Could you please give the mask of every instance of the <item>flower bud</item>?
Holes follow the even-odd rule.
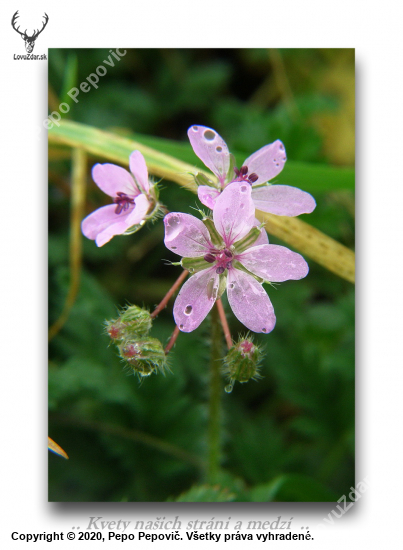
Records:
[[[166,366],[166,356],[162,344],[157,338],[145,337],[138,340],[126,340],[120,343],[118,346],[120,357],[125,360],[130,368],[141,377],[145,377],[150,375],[154,372],[163,371]]]
[[[150,312],[135,305],[132,305],[121,311],[120,315],[116,320],[106,321],[106,331],[112,340],[125,340],[131,338],[140,337],[146,335],[151,328],[152,322]]]
[[[251,379],[257,379],[261,377],[259,374],[259,365],[262,358],[262,352],[259,346],[255,345],[250,337],[241,338],[229,351],[224,360],[223,373],[229,378],[229,385],[224,389],[229,393],[231,392],[235,381],[242,383],[248,382]]]

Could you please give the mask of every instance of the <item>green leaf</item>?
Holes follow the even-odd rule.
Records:
[[[257,486],[251,490],[251,501],[256,502],[268,502],[272,501],[283,502],[336,502],[340,495],[338,495],[314,479],[300,474],[288,474],[277,477],[269,483]]]
[[[200,486],[193,486],[190,490],[183,493],[174,501],[178,502],[230,502],[235,500],[235,495],[226,488],[217,487],[217,486],[202,485]]]
[[[60,103],[66,103],[70,108],[73,101],[71,97],[68,93],[73,88],[76,86],[78,77],[78,67],[77,56],[74,54],[68,54],[67,60],[65,69],[63,77],[62,89],[60,95]]]

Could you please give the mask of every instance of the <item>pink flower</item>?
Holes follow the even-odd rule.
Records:
[[[156,206],[156,199],[153,184],[149,182],[147,167],[143,155],[138,151],[133,151],[130,156],[129,164],[131,173],[119,166],[112,164],[96,164],[92,170],[92,178],[101,190],[113,198],[113,204],[102,207],[93,212],[82,221],[82,232],[88,238],[94,240],[98,246],[102,246],[110,240],[113,236],[125,233],[128,229],[144,224],[147,214]]]
[[[301,256],[282,246],[268,244],[267,234],[256,227],[254,214],[255,207],[251,197],[252,187],[243,181],[234,183],[226,187],[216,200],[213,212],[213,220],[200,220],[191,215],[183,213],[171,213],[165,216],[165,244],[169,250],[184,257],[181,263],[191,271],[195,272],[182,287],[176,299],[173,312],[176,324],[182,332],[191,332],[199,326],[226,288],[229,303],[236,317],[251,331],[268,333],[274,328],[276,320],[273,307],[267,294],[262,286],[261,282],[280,282],[290,279],[296,280],[305,277],[308,272],[308,265]]]
[[[215,201],[225,186],[235,181],[246,181],[252,186],[252,196],[256,209],[281,216],[297,216],[304,213],[311,213],[316,206],[314,198],[309,194],[297,188],[285,185],[273,185],[266,183],[280,173],[284,166],[286,159],[284,144],[278,140],[261,148],[246,159],[240,169],[231,167],[231,156],[224,140],[213,129],[202,126],[191,126],[188,130],[188,137],[195,153],[214,174],[218,178],[221,188],[219,189],[205,185],[199,185],[198,190],[199,200],[210,209],[214,208]]]

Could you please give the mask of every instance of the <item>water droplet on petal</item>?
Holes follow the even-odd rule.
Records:
[[[262,328],[262,332],[265,333],[267,332],[267,330],[264,326],[264,328]]]
[[[171,245],[171,250],[176,250],[177,248],[178,247],[172,246]]]
[[[243,209],[245,205],[244,204],[240,204],[239,208],[242,209]]]
[[[190,315],[192,311],[192,309],[193,309],[191,305],[187,305],[184,311],[184,312],[186,315]]]
[[[248,189],[248,187],[244,185],[240,187],[240,191],[243,193],[245,193]]]
[[[232,383],[231,383],[226,386],[225,387],[224,389],[226,393],[231,393],[233,389],[234,384]]]
[[[232,281],[229,285],[229,288],[232,289],[235,287],[235,283],[233,282]]]
[[[211,130],[205,130],[204,134],[203,134],[205,139],[208,141],[213,141],[215,138],[216,133]]]
[[[198,131],[198,126],[193,126],[192,129],[195,133],[196,132]]]
[[[216,148],[216,152],[221,153],[222,151],[223,150],[221,146],[217,146]]]
[[[184,327],[184,325],[182,324],[178,326],[180,327],[178,328],[183,329]]]

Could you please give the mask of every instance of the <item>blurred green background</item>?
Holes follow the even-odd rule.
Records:
[[[117,309],[131,303],[154,309],[182,270],[166,263],[179,259],[163,246],[163,226],[161,221],[127,237],[116,237],[102,248],[84,238],[79,292],[65,324],[49,344],[49,435],[70,455],[68,460],[49,454],[49,501],[160,501],[173,500],[206,501],[332,501],[347,493],[354,482],[354,286],[307,258],[311,271],[305,279],[267,288],[278,318],[273,333],[255,337],[266,349],[261,380],[235,385],[233,392],[222,396],[222,471],[218,485],[208,487],[204,467],[207,452],[209,331],[208,321],[191,334],[181,334],[170,356],[170,373],[145,378],[141,383],[124,368],[103,330],[104,320],[116,317]],[[257,149],[279,138],[284,142],[289,163],[300,162],[301,169],[312,164],[354,168],[354,49],[245,49],[129,50],[113,68],[103,64],[110,50],[50,50],[49,55],[49,112],[55,111],[63,100],[71,106],[64,118],[139,139],[143,135],[152,137],[154,146],[194,165],[202,166],[190,147],[185,132],[194,123],[213,127],[226,141],[239,163]],[[71,194],[71,154],[56,154],[49,152],[49,325],[53,324],[62,312],[70,284],[69,249]],[[354,246],[354,179],[339,178],[336,167],[332,178],[307,181],[300,187],[314,195],[318,206],[312,214],[300,218],[353,250]],[[174,183],[163,180],[161,200],[169,210],[193,213],[192,207],[200,206],[195,195]],[[91,166],[106,159],[89,157],[85,215],[109,201],[91,179]],[[101,64],[109,70],[99,81],[98,88],[78,95],[79,103],[73,102],[66,92],[83,82]],[[166,344],[174,327],[171,304],[155,321],[151,334]],[[233,337],[244,330],[224,301]],[[276,182],[287,184],[286,168]],[[272,237],[269,242],[285,244]]]

